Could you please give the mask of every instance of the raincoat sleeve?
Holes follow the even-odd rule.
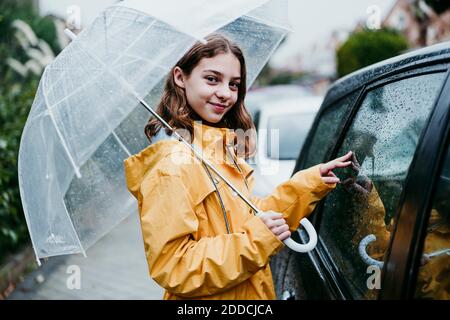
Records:
[[[196,241],[195,236],[199,224],[190,195],[181,177],[162,175],[157,174],[146,178],[141,185],[139,197],[141,221],[145,250],[151,277],[160,285],[170,292],[179,296],[191,298],[221,293],[242,282],[259,270],[265,267],[270,257],[283,247],[282,243],[265,225],[259,218],[251,215],[239,233],[225,234],[213,237],[204,237]]]
[[[289,226],[291,232],[297,231],[301,219],[309,215],[314,209],[317,203],[326,195],[335,188],[336,184],[329,185],[323,182],[319,169],[320,164],[308,169],[299,171],[295,174],[287,181],[277,186],[274,192],[268,196],[263,198],[259,198],[255,196],[251,196],[251,200],[255,204],[257,208],[263,211],[275,211],[281,213]],[[251,181],[250,184],[254,183]],[[253,180],[252,175],[251,180]]]

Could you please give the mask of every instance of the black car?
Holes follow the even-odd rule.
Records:
[[[296,253],[286,248],[271,261],[277,296],[282,299],[450,299],[450,114],[450,41],[405,54],[362,69],[339,80],[329,90],[297,160],[294,172],[332,159],[352,150],[359,165],[351,169],[341,169],[336,171],[342,182],[318,204],[310,217],[320,237],[316,249],[307,254]],[[302,228],[292,236],[300,242],[307,240]]]

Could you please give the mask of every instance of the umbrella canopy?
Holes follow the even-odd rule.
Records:
[[[26,220],[37,259],[57,255],[79,253],[86,255],[85,251],[137,208],[135,201],[126,188],[123,160],[149,145],[143,130],[150,113],[140,106],[140,100],[153,107],[159,102],[165,77],[173,66],[194,43],[214,31],[222,34],[239,44],[246,58],[249,87],[289,29],[287,22],[287,0],[229,0],[225,2],[217,0],[180,1],[172,0],[126,1],[106,9],[63,50],[45,70],[22,135],[18,163],[20,192]]]

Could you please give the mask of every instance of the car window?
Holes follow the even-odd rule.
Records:
[[[390,83],[372,90],[366,94],[337,154],[342,155],[352,149],[358,162],[353,169],[347,168],[337,172],[342,183],[325,199],[319,233],[327,248],[331,259],[343,276],[343,280],[352,296],[357,299],[376,299],[379,278],[372,277],[380,274],[383,258],[389,242],[391,229],[393,224],[392,219],[397,208],[401,192],[422,130],[430,113],[445,77],[445,73],[433,73],[405,79]]]
[[[313,122],[316,113],[290,113],[290,114],[271,116],[268,122],[267,147],[267,156],[272,159],[289,160],[293,160],[297,159],[298,155]],[[278,132],[278,139],[272,135],[273,132]],[[273,145],[272,142],[278,144],[279,149],[277,150],[276,145]]]
[[[429,218],[422,259],[417,279],[415,298],[420,299],[441,299],[450,300],[450,147],[449,145],[442,170],[438,179],[434,196],[433,203]]]
[[[357,97],[357,93],[354,93],[339,100],[332,106],[327,108],[321,116],[320,121],[317,126],[307,152],[305,163],[303,167],[307,168],[323,162],[335,144],[336,140],[335,138],[347,112],[347,111],[353,104]]]

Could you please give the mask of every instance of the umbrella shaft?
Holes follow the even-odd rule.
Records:
[[[177,139],[182,142],[192,150],[197,158],[204,163],[216,174],[235,192],[236,192],[241,199],[255,212],[256,215],[260,211],[236,188],[207,160],[203,158],[200,152],[199,152],[188,142],[180,135],[160,116],[144,101],[140,99],[140,103],[150,112],[165,126],[170,129]]]

